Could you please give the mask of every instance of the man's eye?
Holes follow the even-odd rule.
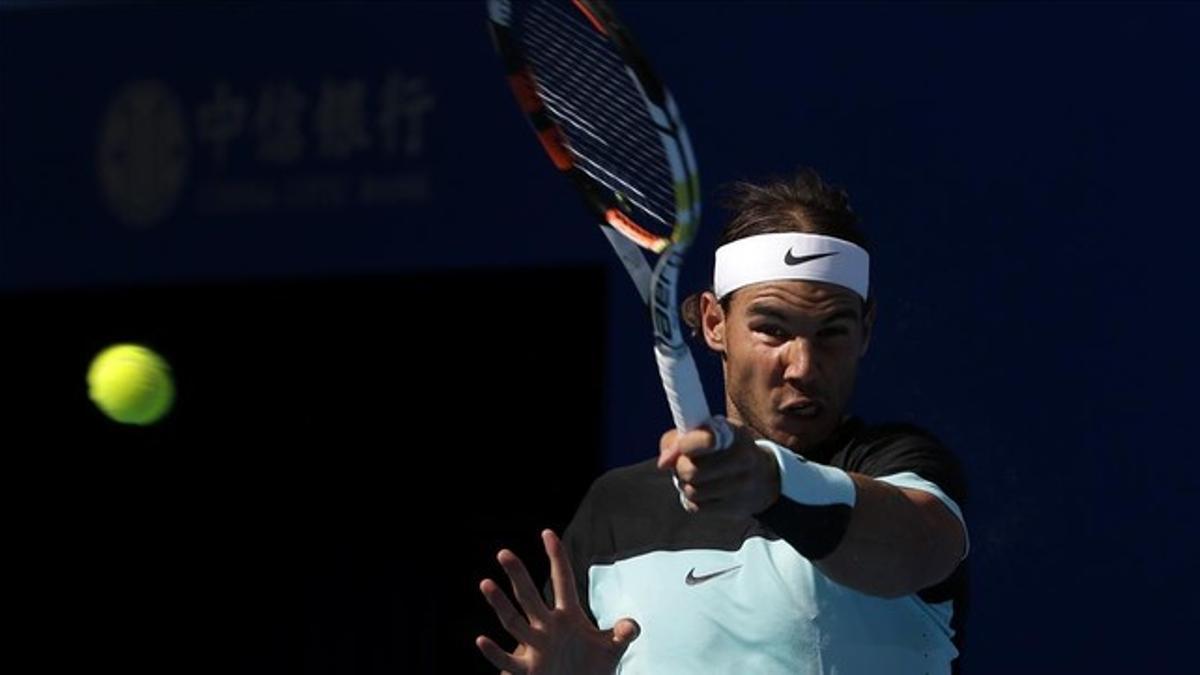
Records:
[[[833,338],[848,335],[849,331],[846,326],[839,325],[837,326],[831,326],[823,328],[818,332],[818,337],[825,338]]]
[[[751,328],[756,332],[777,339],[784,339],[787,337],[786,332],[783,328],[775,325],[758,325]]]

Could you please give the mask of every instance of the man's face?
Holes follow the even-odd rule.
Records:
[[[763,436],[797,451],[826,439],[839,424],[853,391],[858,362],[867,349],[874,316],[873,307],[864,318],[862,301],[853,291],[828,283],[790,280],[758,283],[733,292],[728,312],[724,311],[711,293],[704,294],[701,307],[706,341],[712,349],[723,353],[728,417],[749,426]]]

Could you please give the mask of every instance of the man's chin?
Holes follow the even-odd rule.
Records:
[[[833,432],[836,425],[831,423],[824,414],[812,418],[804,419],[791,418],[780,420],[772,427],[771,440],[795,451],[799,452],[816,445],[825,440]]]

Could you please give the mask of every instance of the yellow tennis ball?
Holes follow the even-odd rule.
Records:
[[[89,397],[106,416],[120,423],[139,425],[154,424],[171,409],[175,393],[170,368],[162,357],[146,347],[134,344],[117,344],[104,349],[93,359],[87,374]]]

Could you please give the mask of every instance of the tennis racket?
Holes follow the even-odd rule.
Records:
[[[542,147],[556,168],[579,190],[650,311],[658,367],[676,427],[683,432],[709,422],[718,437],[717,447],[726,447],[733,436],[725,424],[713,423],[694,361],[681,330],[677,302],[677,281],[686,251],[697,233],[701,207],[698,174],[692,148],[676,104],[607,2],[596,0],[488,0],[491,33],[519,107],[526,114]],[[652,267],[648,255],[658,255]]]

